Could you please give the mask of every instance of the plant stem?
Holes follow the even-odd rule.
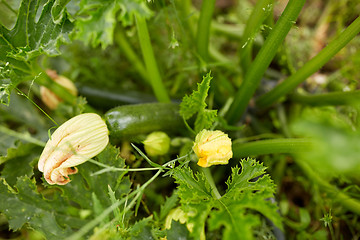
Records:
[[[207,62],[209,57],[209,44],[210,28],[212,16],[215,8],[215,4],[216,0],[207,0],[202,2],[201,10],[197,28],[196,43],[197,52],[201,58],[201,60]]]
[[[148,78],[147,72],[143,63],[139,57],[138,57],[133,49],[129,43],[122,28],[118,27],[117,31],[115,31],[115,40],[118,45],[121,49],[126,57],[142,78],[147,82],[149,81]]]
[[[217,188],[213,178],[211,172],[209,168],[206,168],[200,167],[201,170],[204,174],[207,180],[210,185],[212,191],[217,199],[220,199],[221,197],[221,196]]]
[[[295,22],[306,0],[290,0],[281,16],[266,40],[263,46],[253,62],[250,66],[247,72],[243,82],[235,96],[234,101],[231,106],[227,115],[227,119],[230,124],[235,123],[243,115],[250,100],[259,84],[262,77],[276,54],[277,50],[281,45],[287,34]]]
[[[242,39],[240,43],[241,48],[240,57],[240,61],[244,75],[251,63],[252,59],[252,49],[255,36],[260,29],[261,25],[264,21],[268,15],[269,11],[269,5],[272,10],[272,4],[273,0],[261,0],[257,1],[253,10],[247,22]]]
[[[149,34],[147,26],[146,19],[143,17],[136,14],[136,25],[142,53],[146,68],[152,88],[157,99],[161,102],[170,102],[170,99],[163,83],[161,77],[157,64],[154,53],[151,43]]]
[[[283,153],[294,153],[307,151],[311,149],[312,143],[311,139],[299,138],[281,138],[277,139],[272,139],[262,140],[244,143],[237,143],[235,140],[232,146],[233,152],[233,157],[238,158],[268,154]]]
[[[276,101],[283,96],[290,92],[311,75],[317,71],[323,66],[338,52],[357,35],[360,31],[360,17],[359,17],[352,23],[312,59],[304,64],[296,73],[292,75],[276,87],[269,92],[260,97],[257,101],[257,105],[261,107],[266,107],[270,105]]]
[[[290,98],[293,101],[301,104],[305,104],[313,106],[339,105],[346,105],[354,103],[359,102],[360,96],[360,90],[354,90],[356,91],[344,92],[333,92],[317,94],[304,94],[296,93],[291,95]]]
[[[340,204],[348,210],[353,212],[357,214],[360,214],[360,202],[357,200],[352,198],[338,189],[327,181],[323,179],[306,163],[302,161],[296,161],[296,164],[302,168],[302,169],[311,181],[318,185],[322,191],[324,191],[329,194],[332,199]]]
[[[32,137],[29,135],[23,134],[25,133],[20,133],[5,127],[0,125],[0,132],[1,132],[7,135],[18,138],[19,139],[32,143],[39,146],[43,147],[45,146],[45,142],[42,141]]]

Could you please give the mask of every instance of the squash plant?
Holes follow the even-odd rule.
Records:
[[[358,223],[360,210],[359,187],[359,110],[358,71],[360,39],[359,2],[348,0],[337,1],[273,0],[246,1],[134,0],[10,0],[0,2],[0,140],[0,236],[4,238],[55,239],[339,239],[358,239],[360,230]]]

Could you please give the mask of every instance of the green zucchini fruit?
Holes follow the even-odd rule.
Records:
[[[183,133],[187,131],[183,120],[179,113],[179,105],[174,103],[146,103],[142,104],[126,105],[114,108],[105,113],[105,118],[110,134],[110,136],[115,142],[124,139],[131,139],[136,138],[141,135],[150,133],[154,131],[163,131],[169,133]]]

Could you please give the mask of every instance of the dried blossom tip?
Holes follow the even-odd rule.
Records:
[[[40,93],[42,101],[51,109],[53,110],[57,108],[58,104],[63,101],[60,97],[47,88],[41,85],[40,89]],[[54,81],[68,90],[72,95],[77,96],[77,89],[73,82],[67,78],[66,77],[57,75],[56,71],[48,69],[46,72],[49,77]]]
[[[144,142],[143,142],[146,153],[150,156],[155,156],[162,155],[166,154],[169,150],[170,146],[170,139],[167,134],[163,132],[157,131],[158,132],[153,132],[147,136],[147,137]]]
[[[38,164],[38,169],[44,173],[45,180],[50,184],[64,185],[70,181],[67,175],[74,174],[77,172],[76,166],[87,161],[101,152],[107,145],[109,141],[107,125],[100,116],[94,113],[86,113],[73,117],[60,126],[52,135],[48,141],[40,157]]]
[[[222,164],[227,164],[229,160],[233,156],[232,149],[232,144],[231,140],[228,135],[219,130],[211,131],[205,129],[200,132],[197,135],[194,142],[193,149],[199,160],[197,164],[202,167],[208,167],[213,165]]]

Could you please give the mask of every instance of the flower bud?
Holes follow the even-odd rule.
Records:
[[[170,146],[170,139],[167,134],[163,132],[157,131],[158,132],[153,132],[147,136],[147,137],[143,143],[145,148],[146,153],[150,156],[155,156],[162,155],[166,154],[169,150]]]
[[[56,109],[59,103],[62,102],[62,99],[50,90],[47,88],[41,85],[40,89],[40,93],[42,101],[52,110]],[[60,85],[67,89],[72,95],[76,96],[77,94],[77,89],[73,82],[71,81],[67,78],[66,77],[57,75],[55,71],[51,70],[47,70],[47,75],[53,80]]]
[[[74,167],[84,162],[100,153],[107,145],[109,141],[107,126],[100,116],[94,113],[86,113],[74,117],[62,124],[52,135],[48,141],[40,157],[38,164],[38,169],[44,173],[45,180],[50,184],[55,184],[64,185],[70,181],[68,175],[77,173],[77,169]]]
[[[208,167],[213,165],[222,164],[227,164],[229,160],[233,156],[232,149],[232,144],[231,140],[228,135],[219,130],[211,131],[205,129],[200,132],[196,135],[194,146],[193,144],[193,149],[199,160],[197,164],[202,167]]]

